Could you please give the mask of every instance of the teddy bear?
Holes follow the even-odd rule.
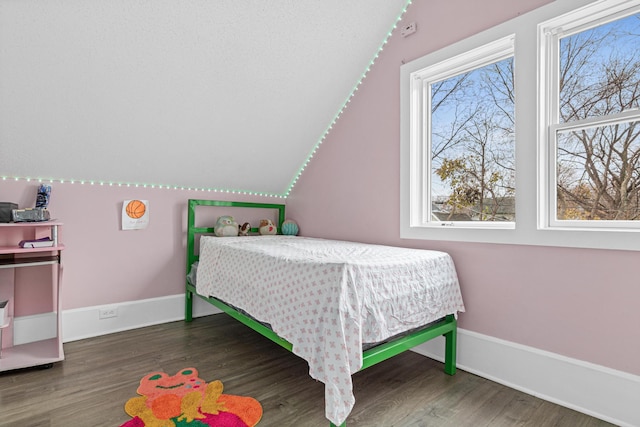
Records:
[[[277,234],[277,228],[270,219],[264,219],[260,221],[259,232],[260,235],[273,235]]]

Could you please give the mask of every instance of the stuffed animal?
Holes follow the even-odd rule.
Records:
[[[240,236],[247,236],[251,230],[251,227],[249,222],[245,222],[242,226],[240,226],[238,234]]]
[[[283,235],[292,235],[294,236],[298,234],[299,230],[299,228],[296,222],[292,220],[288,219],[283,222],[283,223],[281,227],[281,231]]]
[[[277,234],[277,227],[273,224],[272,220],[264,219],[260,221],[259,232],[260,235],[273,235]]]
[[[232,216],[220,216],[217,221],[214,227],[214,234],[219,237],[234,236],[238,236],[238,225]]]

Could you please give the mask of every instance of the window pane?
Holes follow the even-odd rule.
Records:
[[[560,39],[560,82],[559,119],[560,123],[613,114],[640,107],[640,50],[640,14],[636,14]]]
[[[431,132],[430,136],[431,170],[431,221],[515,221],[515,159],[513,57],[456,76],[431,84]]]
[[[619,220],[634,221],[640,219],[640,121],[628,123],[562,132],[557,133],[557,220]]]

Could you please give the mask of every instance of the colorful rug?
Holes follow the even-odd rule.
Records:
[[[198,377],[198,371],[194,368],[185,368],[172,377],[163,372],[152,372],[141,379],[137,392],[140,396],[129,399],[125,405],[125,412],[133,418],[120,426],[122,427],[253,427],[259,422],[262,416],[262,407],[258,401],[250,397],[223,394],[223,383],[218,380],[208,383]]]

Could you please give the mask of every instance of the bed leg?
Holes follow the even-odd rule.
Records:
[[[185,321],[187,322],[191,322],[193,318],[193,292],[192,292],[188,290],[185,293]]]
[[[445,340],[445,372],[449,375],[454,375],[456,372],[456,361],[457,339],[457,322],[453,315],[447,315],[448,321],[450,316],[453,323],[453,329],[450,331],[444,334]]]

